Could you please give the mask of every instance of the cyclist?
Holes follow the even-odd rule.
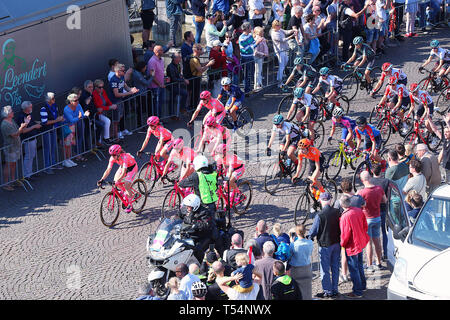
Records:
[[[164,176],[167,174],[171,164],[177,159],[181,161],[181,170],[179,180],[180,181],[194,172],[193,160],[197,154],[189,147],[184,146],[184,140],[181,138],[177,138],[173,143],[173,148],[170,154],[166,164],[164,168],[162,176]]]
[[[216,150],[214,158],[218,167],[218,172],[222,172],[229,180],[230,189],[232,190],[230,194],[230,199],[231,203],[235,203],[239,201],[239,198],[234,198],[235,194],[239,194],[237,184],[237,180],[242,177],[245,172],[245,168],[244,161],[234,153],[228,152],[228,148],[226,144],[220,144]]]
[[[370,95],[373,97],[376,91],[380,89],[383,84],[386,77],[391,78],[389,77],[395,76],[397,79],[399,84],[407,85],[407,75],[401,69],[395,68],[394,68],[392,64],[388,62],[387,62],[382,65],[382,73],[374,89],[371,91]]]
[[[337,76],[329,75],[329,71],[330,71],[328,67],[322,67],[319,71],[320,77],[319,82],[315,88],[312,93],[313,95],[317,93],[323,86],[325,92],[327,91],[326,87],[330,88],[329,89],[329,93],[325,93],[325,97],[328,101],[336,106],[340,106],[340,103],[336,100],[337,96],[341,93],[342,89],[342,83],[343,83],[342,79]]]
[[[353,150],[355,147],[353,140],[355,136],[354,130],[356,126],[356,121],[348,117],[344,116],[344,110],[340,107],[335,107],[333,111],[332,122],[332,126],[330,134],[328,138],[328,142],[330,142],[335,132],[336,126],[342,128],[342,132],[341,139]]]
[[[227,77],[223,77],[221,80],[222,89],[216,100],[220,100],[223,96],[228,98],[225,108],[227,113],[229,112],[233,120],[233,131],[237,130],[237,117],[236,112],[241,106],[243,102],[245,95],[237,85],[231,84],[231,79]]]
[[[290,118],[296,107],[300,103],[301,107],[295,116],[297,121],[303,123],[307,122],[309,118],[308,127],[311,134],[310,138],[313,142],[315,137],[314,134],[314,124],[318,117],[318,108],[316,104],[316,100],[310,94],[306,93],[304,88],[300,87],[294,89],[294,99],[290,109],[287,117]]]
[[[430,55],[427,60],[423,63],[419,69],[420,70],[422,69],[431,62],[435,55],[440,61],[434,65],[436,66],[431,70],[434,72],[438,72],[438,78],[436,78],[438,85],[442,79],[442,76],[449,74],[450,70],[450,50],[448,49],[441,48],[438,40],[432,40],[430,43],[431,48]]]
[[[381,148],[382,140],[381,136],[380,131],[373,126],[367,123],[366,117],[361,116],[356,119],[356,126],[355,131],[357,143],[356,149],[359,150],[362,140],[362,134],[364,137],[364,149],[371,152],[369,153],[375,161],[382,162],[385,166],[385,162],[378,154]]]
[[[280,114],[276,114],[273,119],[273,126],[271,136],[265,153],[269,156],[271,155],[271,147],[277,133],[284,136],[280,144],[280,152],[286,152],[289,158],[288,161],[288,166],[292,160],[295,163],[297,163],[297,159],[295,155],[296,147],[298,142],[300,138],[300,130],[298,126],[294,124],[284,120],[284,117]]]
[[[434,110],[434,104],[432,98],[427,91],[421,90],[418,89],[418,83],[413,83],[410,87],[410,92],[409,96],[410,98],[411,106],[408,113],[406,117],[408,117],[412,112],[416,118],[420,118],[421,123],[424,120],[432,119],[433,114]],[[426,126],[429,131],[432,131],[428,121],[425,121]]]
[[[297,73],[301,76],[300,80],[297,82],[296,87],[306,88],[305,92],[309,94],[316,86],[318,82],[319,74],[313,67],[305,63],[302,63],[302,57],[298,57],[294,59],[294,63],[295,67],[286,81],[285,86],[292,81]]]
[[[100,180],[96,183],[99,187],[103,182],[109,175],[113,167],[114,163],[118,164],[120,167],[116,172],[114,178],[115,185],[122,180],[124,180],[123,186],[119,186],[125,193],[126,202],[129,202],[133,197],[133,193],[131,189],[131,186],[138,171],[138,166],[134,157],[130,153],[125,153],[120,145],[116,144],[109,147],[109,153],[111,156],[109,160],[108,166]],[[129,214],[132,210],[132,206],[131,204],[126,207],[125,211]]]
[[[324,157],[318,149],[312,146],[312,141],[308,139],[304,138],[299,141],[297,145],[298,147],[298,164],[297,169],[295,175],[291,178],[293,183],[300,176],[302,165],[303,158],[308,159],[310,164],[310,169],[308,179],[312,181],[310,188],[311,193],[315,196],[318,194],[314,194],[313,186],[317,186],[321,193],[325,191],[321,183],[318,179],[323,171]]]
[[[350,58],[345,64],[351,64],[354,60],[354,67],[357,68],[363,66],[367,61],[367,65],[364,74],[367,83],[368,89],[371,85],[370,73],[374,65],[375,61],[375,52],[367,43],[363,43],[363,39],[360,35],[354,38],[353,43],[355,47],[353,54]]]
[[[396,76],[391,76],[389,79],[389,83],[386,89],[384,94],[379,103],[379,105],[385,105],[387,101],[387,106],[393,114],[399,109],[399,116],[401,121],[403,121],[403,116],[405,112],[409,110],[409,105],[410,101],[409,97],[409,93],[405,85],[399,83]],[[408,129],[407,123],[403,123],[403,128]]]
[[[215,117],[218,124],[221,124],[226,114],[225,109],[223,105],[219,100],[212,98],[210,91],[203,91],[200,95],[200,101],[197,108],[192,116],[190,121],[188,122],[188,126],[191,126],[193,122],[196,118],[204,105],[210,111],[204,116],[203,125],[206,119],[211,115]]]
[[[229,130],[223,126],[217,124],[215,116],[210,115],[205,121],[205,125],[201,140],[198,147],[195,151],[198,153],[202,152],[205,143],[207,142],[209,145],[209,152],[213,155],[218,145],[222,143],[227,144],[231,144],[231,135]]]
[[[156,116],[152,116],[147,119],[148,128],[147,132],[146,137],[141,147],[137,152],[137,156],[140,157],[143,151],[146,147],[148,143],[151,136],[154,135],[158,139],[158,143],[155,149],[155,155],[158,160],[161,156],[164,160],[168,160],[168,153],[172,150],[173,137],[171,131],[163,127],[158,117]]]

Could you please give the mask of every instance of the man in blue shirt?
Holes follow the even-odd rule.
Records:
[[[274,243],[275,247],[275,252],[277,249],[277,245],[273,239],[268,233],[267,230],[268,230],[266,222],[263,220],[259,220],[256,227],[256,235],[257,233],[256,239],[255,239],[261,251],[262,251],[263,246],[266,241],[270,241]]]
[[[166,0],[166,14],[169,19],[170,23],[170,39],[173,43],[174,47],[177,47],[176,34],[180,27],[181,29],[181,22],[182,10],[183,12],[181,5],[184,1],[185,0]]]
[[[212,13],[215,14],[215,12],[220,11],[226,16],[228,16],[230,7],[229,2],[228,0],[214,0],[212,8]]]

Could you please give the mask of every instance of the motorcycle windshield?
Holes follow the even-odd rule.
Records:
[[[166,218],[160,225],[157,230],[151,246],[151,250],[159,251],[164,244],[169,240],[173,233],[174,227],[180,224],[182,220],[173,220]]]

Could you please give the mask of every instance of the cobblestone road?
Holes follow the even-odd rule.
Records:
[[[76,167],[59,171],[53,176],[42,175],[34,178],[32,183],[35,190],[30,192],[18,190],[13,193],[0,192],[0,241],[2,245],[0,251],[0,299],[134,299],[141,284],[146,280],[148,272],[145,245],[147,237],[155,225],[154,221],[159,214],[163,195],[169,190],[160,186],[150,195],[144,212],[139,215],[121,213],[117,225],[111,229],[104,227],[99,220],[99,203],[106,191],[100,191],[94,186],[106,166],[107,160],[99,161],[91,155],[90,160]],[[260,139],[259,158],[248,163],[245,178],[253,183],[254,196],[250,211],[236,221],[236,226],[245,231],[246,240],[253,236],[255,226],[258,219],[265,219],[271,227],[274,222],[281,222],[285,231],[293,226],[293,208],[300,189],[284,181],[275,197],[263,191],[264,165],[269,160],[264,156],[265,140]],[[408,73],[409,83],[420,80],[423,76],[417,73],[418,62],[425,59],[429,51],[428,43],[431,37],[421,35],[389,50],[389,54],[378,59],[377,66],[388,60]],[[255,129],[267,129],[270,121],[281,98],[281,94],[274,89],[248,100],[247,104],[255,111]],[[385,299],[390,272],[382,271],[369,278],[368,290],[365,294],[365,299]],[[351,104],[351,115],[367,115],[376,102],[361,92]],[[125,150],[134,153],[144,138],[143,134],[136,133],[126,138],[124,145]],[[314,252],[314,275],[313,294],[321,291],[316,248]],[[446,48],[449,44],[448,29],[432,32]],[[341,294],[351,291],[351,284],[341,284]],[[182,123],[172,123],[168,126],[173,129]],[[251,144],[249,150],[257,150],[257,145]],[[400,141],[397,135],[390,142]],[[327,132],[330,126],[329,121],[326,126]],[[347,171],[341,175],[351,174]]]

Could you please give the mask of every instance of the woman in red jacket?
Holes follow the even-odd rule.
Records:
[[[102,79],[98,79],[94,81],[94,90],[92,94],[93,98],[94,105],[97,110],[97,114],[100,121],[104,122],[104,126],[103,139],[106,144],[111,144],[110,137],[110,126],[111,122],[109,118],[104,115],[104,111],[113,110],[117,109],[117,105],[113,104],[108,97],[104,89],[104,83]],[[118,127],[118,123],[114,123],[114,136],[115,138],[117,133]]]

